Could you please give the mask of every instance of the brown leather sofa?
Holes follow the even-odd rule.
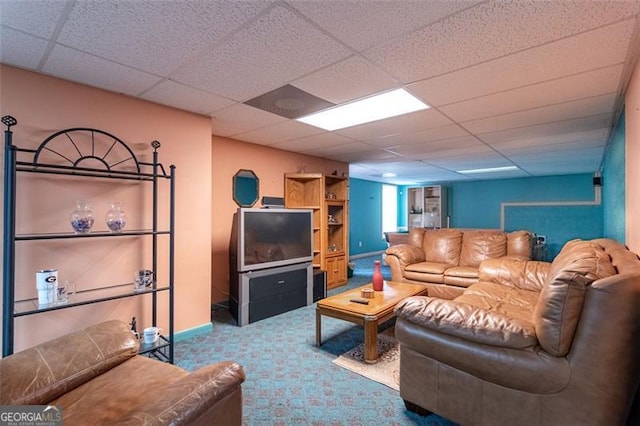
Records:
[[[84,330],[61,337],[0,359],[0,405],[54,405],[62,408],[64,426],[75,425],[240,425],[242,418],[242,403],[241,384],[245,378],[242,367],[233,362],[222,362],[205,367],[191,373],[173,365],[138,355],[139,342],[124,322],[113,320],[90,326]]]
[[[478,269],[482,261],[494,258],[531,259],[532,249],[532,233],[525,231],[506,232],[495,230],[470,230],[451,228],[436,229],[414,228],[409,231],[407,244],[393,245],[387,249],[385,259],[391,269],[392,281],[401,282],[421,283],[428,287],[430,296],[451,299],[461,294],[465,288],[478,280]]]
[[[567,243],[552,263],[503,259],[487,260],[480,265],[478,282],[465,289],[462,295],[452,300],[429,297],[414,297],[406,299],[397,306],[396,336],[400,344],[400,394],[409,409],[432,411],[462,425],[624,425],[640,382],[640,262],[639,257],[614,240],[599,239],[590,241],[573,240]]]

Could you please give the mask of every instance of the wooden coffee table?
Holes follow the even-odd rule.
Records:
[[[427,294],[427,289],[424,285],[385,281],[383,291],[375,292],[374,298],[368,300],[368,305],[351,302],[351,298],[362,298],[361,289],[372,288],[372,283],[318,301],[316,309],[316,345],[321,346],[321,319],[322,315],[347,321],[364,326],[365,363],[376,363],[378,358],[377,345],[378,326],[394,316],[394,309],[399,302],[407,297]]]

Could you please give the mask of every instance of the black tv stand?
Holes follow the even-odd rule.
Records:
[[[241,273],[232,274],[229,304],[229,311],[237,321],[239,327],[313,303],[313,268],[310,262],[296,264]]]

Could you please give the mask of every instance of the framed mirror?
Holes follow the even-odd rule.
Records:
[[[259,194],[259,180],[255,173],[251,170],[241,169],[233,176],[233,199],[239,207],[252,207],[257,202]]]

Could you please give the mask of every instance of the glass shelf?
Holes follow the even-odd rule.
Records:
[[[36,240],[61,239],[80,238],[105,237],[120,237],[129,236],[152,235],[166,235],[170,234],[170,231],[136,230],[129,230],[131,231],[114,232],[104,231],[100,231],[85,233],[84,234],[80,233],[79,234],[71,232],[53,233],[49,233],[19,234],[15,236],[15,241]]]
[[[158,340],[156,342],[149,344],[144,342],[142,338],[140,340],[139,350],[138,353],[143,354],[150,353],[148,352],[156,351],[161,348],[168,346],[170,343],[168,339],[164,335],[160,335]]]
[[[68,297],[70,301],[39,306],[37,298],[20,300],[16,300],[14,306],[14,317],[18,317],[45,312],[101,302],[134,296],[170,290],[168,286],[147,289],[140,291],[134,291],[133,287],[133,283],[126,283],[117,285],[85,290],[79,291]]]

